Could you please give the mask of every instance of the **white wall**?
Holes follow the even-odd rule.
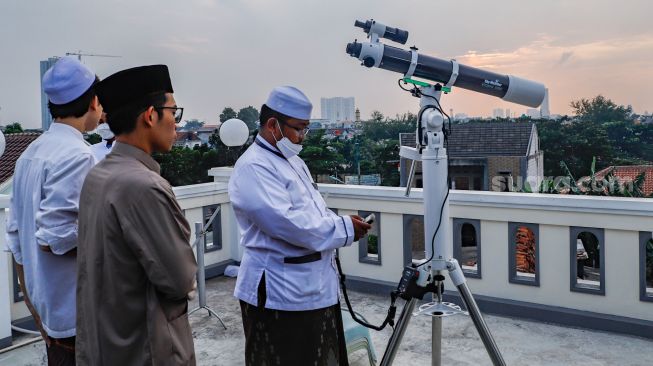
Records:
[[[11,305],[13,302],[13,298],[12,275],[12,267],[10,264],[12,260],[11,255],[3,251],[6,246],[4,231],[4,225],[6,218],[4,207],[8,206],[9,200],[5,195],[0,198],[0,224],[2,228],[0,231],[0,250],[0,278],[0,340],[11,337]],[[8,280],[2,280],[2,277],[6,277]]]

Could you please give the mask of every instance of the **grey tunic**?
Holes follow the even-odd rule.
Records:
[[[174,196],[171,186],[159,173],[159,166],[151,156],[131,145],[116,143],[111,154],[90,171],[84,183],[80,199],[77,285],[77,365],[195,365],[195,358],[192,336],[187,313],[187,294],[191,291],[197,268],[193,252],[189,244],[190,229]]]

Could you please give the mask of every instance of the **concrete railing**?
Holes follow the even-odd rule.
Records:
[[[640,199],[508,193],[471,191],[450,191],[449,252],[461,257],[462,250],[460,227],[466,223],[474,227],[476,257],[476,273],[468,267],[468,283],[483,310],[508,315],[527,317],[558,323],[653,337],[653,294],[646,292],[646,283],[642,281],[641,238],[650,238],[653,227],[653,200]],[[410,198],[404,197],[404,188],[320,184],[319,188],[330,207],[342,215],[377,213],[376,252],[371,253],[368,239],[339,250],[343,269],[354,287],[386,290],[395,287],[404,266],[412,261],[415,250],[414,237],[421,235],[409,226],[411,220],[423,216],[422,189],[413,189]],[[208,277],[222,274],[226,265],[241,260],[242,250],[239,245],[239,234],[227,192],[227,185],[231,168],[215,168],[210,171],[216,182],[173,188],[179,202],[190,224],[206,220],[212,206],[221,205],[215,236],[220,248],[207,249],[205,259]],[[9,322],[29,316],[23,302],[13,303],[13,280],[9,255],[2,255],[0,261],[0,340],[10,337]],[[592,232],[600,241],[599,283],[586,283],[576,278],[575,238],[582,231]],[[515,271],[514,227],[527,227],[532,231],[535,242],[535,271],[526,274]],[[4,222],[8,198],[0,195],[0,224]],[[0,245],[4,248],[4,223],[0,228]]]
[[[207,249],[205,256],[206,273],[208,277],[222,274],[226,265],[233,263],[240,258],[237,227],[228,197],[226,183],[207,183],[202,184],[177,187],[173,189],[181,208],[191,227],[191,241],[195,240],[194,223],[208,220],[207,209],[219,204],[221,208],[219,215],[214,221],[214,226],[219,232],[215,235],[214,248]],[[10,200],[8,196],[0,195],[0,251],[0,294],[0,349],[11,345],[11,322],[24,326],[30,320],[30,314],[24,302],[17,299],[15,295],[16,288],[12,264],[11,254],[3,251],[6,247],[5,230],[5,222]]]

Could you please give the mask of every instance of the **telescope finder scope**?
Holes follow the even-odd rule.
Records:
[[[389,27],[385,25],[371,19],[364,22],[362,21],[356,20],[354,26],[357,27],[362,28],[364,32],[371,36],[372,34],[376,34],[380,38],[384,38],[404,45],[407,41],[409,32],[398,28]]]

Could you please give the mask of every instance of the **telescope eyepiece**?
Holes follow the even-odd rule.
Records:
[[[362,48],[362,44],[355,41],[352,43],[348,43],[346,47],[346,53],[353,57],[358,58],[359,58]]]

